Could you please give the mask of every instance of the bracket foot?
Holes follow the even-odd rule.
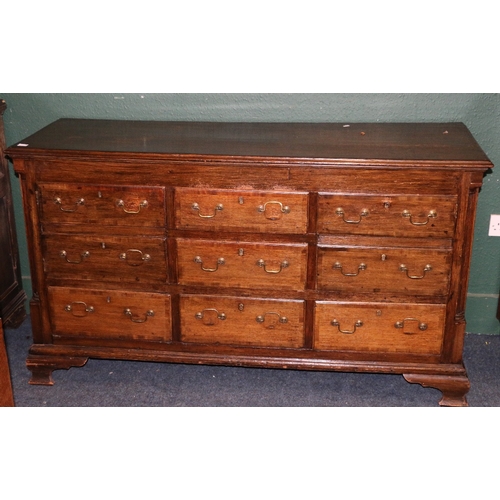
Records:
[[[30,354],[27,359],[26,364],[27,368],[31,371],[32,375],[29,384],[34,385],[54,385],[52,374],[53,371],[59,369],[68,369],[72,367],[81,367],[85,365],[88,360],[88,357],[69,357],[55,356],[51,357],[38,355],[34,355]]]
[[[448,406],[457,407],[468,406],[466,395],[470,388],[470,383],[467,375],[444,375],[422,374],[403,374],[403,377],[410,383],[417,383],[424,387],[429,387],[437,389],[442,392],[442,398],[439,402],[439,406]]]

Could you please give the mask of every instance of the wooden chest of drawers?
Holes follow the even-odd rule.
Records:
[[[469,382],[462,360],[467,285],[477,198],[484,174],[492,165],[463,124],[300,124],[147,122],[61,119],[7,150],[22,183],[34,293],[31,303],[34,342],[26,359],[34,384],[52,384],[52,370],[84,365],[88,357],[316,370],[400,373],[410,382],[438,388],[443,394],[442,405],[465,405]]]

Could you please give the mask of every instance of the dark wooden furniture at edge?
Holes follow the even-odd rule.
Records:
[[[0,407],[10,407],[14,406],[14,403],[10,372],[7,355],[4,340],[4,335],[3,331],[2,322],[0,318]]]
[[[5,148],[5,141],[3,115],[6,108],[6,102],[0,98],[0,406],[14,406],[9,366],[4,340],[3,326],[18,327],[26,317],[25,304],[26,296],[22,288],[17,241],[14,219],[14,213],[9,173],[9,166],[4,154]]]
[[[0,264],[0,314],[4,327],[18,327],[26,317],[25,303],[26,295],[22,288],[22,284],[16,231],[15,227],[14,214],[8,163],[4,153],[5,149],[5,141],[3,115],[6,108],[6,101],[0,98]]]
[[[493,166],[465,126],[459,123],[342,124],[153,122],[61,119],[6,150],[22,185],[34,293],[31,308],[34,341],[26,361],[34,384],[52,384],[52,370],[83,366],[89,358],[101,358],[315,370],[398,373],[409,382],[439,389],[443,395],[440,405],[464,406],[470,385],[462,358],[465,329],[465,306],[477,200],[484,174]]]

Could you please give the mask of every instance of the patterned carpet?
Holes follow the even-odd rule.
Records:
[[[397,407],[435,407],[442,395],[439,391],[408,383],[399,375],[316,372],[171,364],[104,360],[89,360],[85,367],[54,371],[55,385],[50,387],[28,385],[30,374],[24,363],[31,341],[31,326],[29,318],[17,329],[6,329],[5,335],[15,402],[18,407]],[[470,335],[466,337],[464,357],[471,384],[468,400],[470,407],[500,407],[500,336]]]

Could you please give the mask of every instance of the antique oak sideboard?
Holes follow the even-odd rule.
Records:
[[[34,293],[31,308],[34,341],[27,358],[32,384],[52,384],[52,370],[83,366],[89,358],[116,359],[294,369],[369,372],[401,374],[409,382],[439,389],[443,395],[441,405],[465,405],[470,385],[462,358],[465,324],[465,305],[477,199],[484,175],[493,165],[462,123],[352,123],[214,123],[60,119],[6,150],[21,180]]]

